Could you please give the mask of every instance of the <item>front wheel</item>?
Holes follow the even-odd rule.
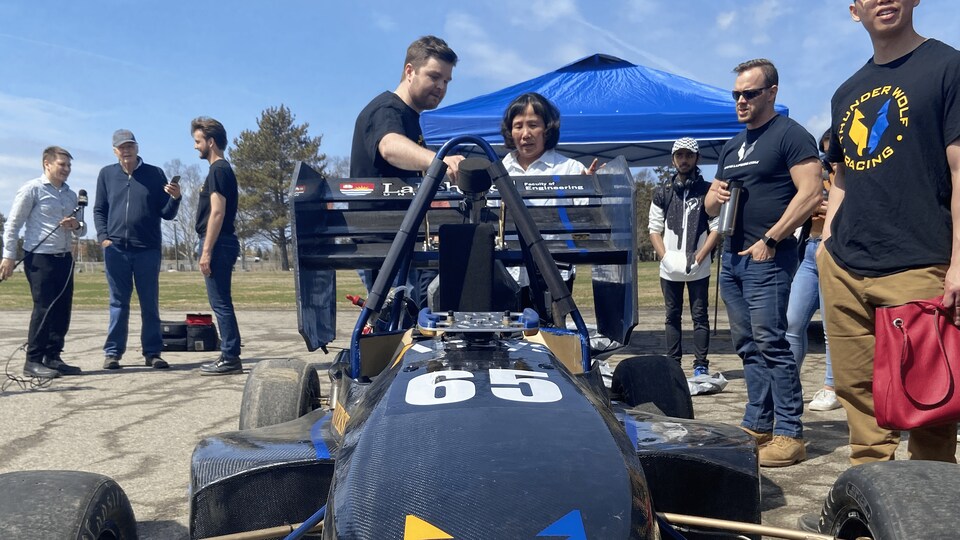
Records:
[[[321,392],[318,373],[312,365],[300,359],[265,359],[257,363],[249,375],[244,388],[239,419],[239,429],[244,430],[268,426],[294,420],[320,407]]]
[[[77,471],[19,471],[0,475],[0,538],[43,538],[73,540],[136,540],[138,536],[135,516],[126,494],[118,484],[108,477],[99,474]]]
[[[948,463],[927,461],[892,461],[867,464],[853,467],[844,472],[834,484],[822,509],[820,531],[826,534],[831,534],[841,539],[911,540],[955,538],[960,530],[960,513],[958,509],[958,495],[960,491],[960,465]]]

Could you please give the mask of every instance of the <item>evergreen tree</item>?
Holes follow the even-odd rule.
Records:
[[[280,251],[281,269],[289,270],[288,246],[290,242],[289,192],[296,161],[303,161],[322,173],[326,156],[320,153],[321,137],[309,137],[307,123],[297,125],[290,109],[282,104],[275,108],[268,108],[261,113],[256,131],[244,130],[234,141],[229,156],[238,180],[240,196],[237,223],[238,235],[248,238],[254,235],[261,235],[270,240]]]

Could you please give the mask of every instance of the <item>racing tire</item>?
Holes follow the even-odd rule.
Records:
[[[652,403],[667,416],[678,418],[694,419],[693,405],[685,375],[678,362],[661,356],[635,356],[623,360],[617,365],[613,375],[611,391],[615,396],[619,395],[621,401],[632,408],[645,403]]]
[[[924,461],[891,461],[865,464],[853,467],[842,473],[833,486],[822,508],[820,520],[820,531],[846,540],[862,537],[883,540],[930,539],[955,538],[960,525],[957,509],[957,495],[960,491],[960,465],[942,462]]]
[[[256,364],[247,379],[243,392],[239,420],[239,430],[245,430],[269,426],[294,420],[320,407],[321,395],[319,377],[316,370],[311,364],[299,359],[284,358],[262,360]]]
[[[138,538],[137,525],[132,507],[124,491],[115,481],[104,475],[79,471],[19,471],[0,475],[0,538],[39,538],[109,540],[134,540]]]

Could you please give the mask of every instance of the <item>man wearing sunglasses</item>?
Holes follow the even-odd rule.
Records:
[[[734,69],[737,76],[733,91],[738,119],[747,127],[724,146],[718,162],[717,177],[706,197],[705,206],[708,216],[718,216],[722,204],[731,199],[731,181],[741,185],[739,198],[731,203],[737,205],[734,231],[726,240],[721,258],[720,290],[727,309],[734,346],[743,363],[748,399],[741,427],[755,438],[759,447],[760,465],[768,467],[790,466],[806,458],[801,419],[803,406],[798,367],[786,339],[787,307],[791,280],[798,266],[797,239],[791,234],[821,202],[820,161],[815,139],[798,123],[777,113],[774,108],[778,87],[778,74],[774,65],[766,58],[743,62]]]

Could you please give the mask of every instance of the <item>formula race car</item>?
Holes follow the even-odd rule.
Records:
[[[203,439],[192,454],[190,496],[191,538],[458,539],[632,539],[745,537],[828,538],[833,537],[760,526],[760,479],[755,442],[735,426],[695,421],[687,382],[677,363],[652,354],[621,359],[607,389],[598,360],[627,343],[636,321],[635,204],[633,179],[623,159],[608,163],[599,176],[510,178],[484,140],[464,136],[444,145],[423,179],[329,179],[300,163],[291,186],[299,328],[309,350],[324,348],[333,339],[335,270],[380,268],[350,337],[349,347],[324,367],[300,359],[260,360],[247,378],[239,419],[240,430]],[[958,466],[944,463],[897,462],[852,468],[838,480],[824,506],[821,529],[842,538],[951,538],[957,531]],[[123,490],[107,478],[86,473],[28,472],[0,475],[0,537],[135,538],[137,529]],[[588,327],[557,267],[592,264],[595,324]],[[444,183],[444,155],[465,142],[479,146],[489,159],[470,158],[462,162],[457,183]],[[26,513],[53,495],[72,511],[60,513],[55,530]],[[507,267],[524,266],[530,278],[530,293],[523,299]],[[319,370],[331,380],[331,396],[321,400]]]

